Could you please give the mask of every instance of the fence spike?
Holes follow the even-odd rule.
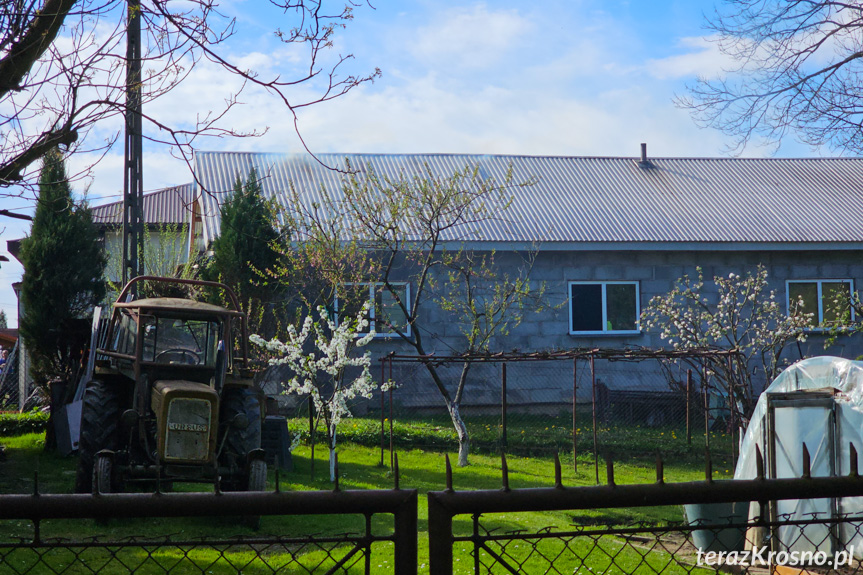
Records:
[[[340,491],[339,478],[339,470],[338,453],[333,453],[334,461],[334,472],[335,478],[334,487],[334,491]]]
[[[274,462],[275,466],[275,492],[280,494],[280,467],[279,456],[280,455],[276,454]]]
[[[764,462],[760,447],[756,444],[756,479],[765,479]]]
[[[562,469],[559,454],[559,452],[556,452],[554,457],[555,473],[555,488],[559,489],[563,489],[562,478]]]
[[[712,462],[710,454],[709,448],[705,448],[705,481],[709,483],[712,482]]]
[[[664,464],[660,453],[657,451],[656,460],[656,483],[660,484],[664,483]]]
[[[157,477],[156,484],[156,490],[155,494],[157,495],[161,495],[161,466],[157,461],[156,470]]]
[[[811,461],[810,454],[806,445],[805,442],[802,445],[802,462],[803,468],[802,473],[802,477],[807,479],[811,477]]]
[[[34,497],[38,497],[40,495],[39,490],[39,479],[38,475],[39,473],[37,468],[35,471],[34,469],[34,490],[33,495]]]
[[[502,485],[502,489],[505,493],[510,491],[509,483],[508,466],[506,456],[502,451],[501,456]]]
[[[394,453],[394,489],[399,491],[400,487],[399,465],[397,453]]]
[[[452,468],[450,460],[448,454],[445,454],[446,476],[446,491],[453,492],[453,485]]]
[[[614,470],[613,463],[613,459],[611,454],[607,452],[606,457],[606,464],[607,484],[612,487],[615,486]]]
[[[858,477],[858,454],[853,442],[850,442],[849,447],[850,454],[849,471],[849,475],[852,477]]]

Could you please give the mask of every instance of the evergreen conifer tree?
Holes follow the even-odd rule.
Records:
[[[232,194],[221,207],[221,234],[212,243],[213,257],[204,275],[207,279],[224,282],[239,295],[244,310],[254,316],[255,310],[251,308],[272,303],[275,297],[274,283],[268,281],[258,273],[274,269],[279,257],[275,244],[279,238],[279,232],[276,226],[273,205],[264,199],[256,171],[252,167],[245,182],[238,173]]]
[[[29,237],[22,240],[20,254],[24,269],[21,292],[23,314],[19,321],[20,331],[31,357],[31,373],[37,385],[43,385],[52,379],[66,381],[73,375],[89,333],[89,319],[93,308],[105,296],[104,273],[106,259],[87,204],[75,205],[60,150],[52,150],[44,157],[39,186],[39,197]]]

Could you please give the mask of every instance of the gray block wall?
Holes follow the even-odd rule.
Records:
[[[657,331],[628,335],[569,335],[568,281],[577,280],[631,280],[639,282],[640,308],[644,308],[652,297],[668,293],[678,278],[686,274],[694,278],[700,265],[705,279],[705,293],[715,293],[712,277],[753,272],[760,263],[768,269],[768,281],[784,308],[787,279],[852,279],[856,289],[863,278],[863,254],[856,251],[605,251],[583,252],[545,250],[538,254],[530,277],[538,285],[544,282],[549,309],[538,313],[527,313],[522,324],[493,342],[492,350],[526,352],[591,347],[613,348],[636,347],[666,348]],[[572,362],[544,362],[508,365],[508,399],[510,403],[567,404],[572,401]],[[441,408],[442,401],[425,369],[419,364],[395,364],[393,374],[400,387],[395,394],[395,402],[406,409]],[[597,368],[597,377],[612,388],[668,389],[655,361],[638,363],[607,362]],[[423,339],[428,352],[446,356],[464,349],[459,327],[448,314],[428,303],[422,315]],[[500,404],[500,365],[473,366],[464,402],[466,406],[491,408]],[[853,359],[863,354],[863,339],[858,335],[840,338],[831,349],[824,350],[824,336],[812,335],[805,344],[789,346],[785,353],[790,362],[805,356],[833,354]],[[374,376],[379,378],[380,366],[377,358],[390,352],[412,354],[413,350],[395,339],[378,339],[369,346],[375,358]],[[589,375],[585,363],[580,363],[578,401],[590,401]],[[496,263],[513,274],[523,261],[518,255],[497,252]],[[448,386],[454,393],[460,367],[453,366],[440,370]]]

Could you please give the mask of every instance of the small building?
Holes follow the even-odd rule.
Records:
[[[496,251],[496,261],[518,264],[518,254],[534,248],[538,252],[530,278],[546,285],[546,296],[555,306],[539,314],[527,314],[524,322],[494,344],[495,349],[528,351],[582,347],[664,347],[659,333],[642,329],[639,314],[652,297],[670,292],[677,278],[696,275],[699,266],[706,279],[767,267],[770,285],[787,310],[789,298],[802,297],[819,322],[825,319],[829,294],[854,292],[863,275],[863,205],[858,199],[863,186],[863,159],[650,158],[644,146],[639,157],[574,157],[429,154],[322,154],[317,160],[306,155],[218,152],[198,152],[194,163],[198,185],[196,214],[200,214],[202,244],[206,245],[220,233],[219,208],[238,177],[256,169],[265,196],[286,207],[293,189],[307,205],[321,200],[321,189],[338,198],[343,175],[325,166],[352,166],[361,180],[372,170],[380,177],[446,176],[474,165],[482,176],[503,180],[510,169],[514,182],[533,180],[535,185],[514,189],[512,206],[497,218],[450,239],[453,246]],[[536,405],[564,403],[572,399],[570,366],[530,366],[508,376],[520,383],[517,401]],[[423,319],[429,351],[447,355],[459,347],[459,326],[449,321],[435,321],[439,310],[429,310]],[[666,384],[656,373],[619,364],[608,366],[602,377],[608,387],[630,386],[645,389]],[[412,389],[399,400],[409,406],[439,405],[435,389],[425,384],[418,366],[409,366],[397,378]],[[499,376],[488,372],[482,385],[472,385],[470,401],[479,405],[496,405],[499,400]],[[806,344],[788,350],[789,359],[824,353],[824,339],[815,328]],[[835,355],[853,358],[863,353],[860,337],[840,338],[830,352]],[[410,351],[390,334],[380,334],[372,347],[379,354]]]

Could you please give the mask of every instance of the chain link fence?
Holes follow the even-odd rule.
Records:
[[[615,484],[613,464],[607,464],[606,486],[563,487],[560,463],[556,461],[555,488],[510,489],[506,461],[502,455],[502,489],[465,492],[453,489],[451,466],[447,468],[447,490],[428,492],[428,505],[431,575],[512,573],[616,575],[620,573],[661,575],[715,572],[790,575],[863,572],[863,512],[859,495],[863,490],[854,448],[850,455],[851,473],[847,476],[813,476],[805,458],[802,478],[765,479],[760,450],[757,454],[759,471],[756,479],[714,482],[708,470],[702,482],[664,483],[663,462],[658,460],[656,484],[626,485]],[[541,512],[548,523],[522,522],[530,513]],[[640,508],[652,515],[652,521],[638,520]],[[815,501],[820,502],[815,512],[807,512]],[[683,522],[679,516],[681,505],[684,510]],[[466,556],[472,564],[462,564]]]
[[[132,575],[350,573],[417,573],[417,491],[393,489],[364,491],[129,494],[84,495],[0,495],[0,573],[20,575],[71,574]],[[287,528],[282,520],[280,532],[267,535],[265,522],[259,533],[244,525],[259,514],[269,517],[292,516]],[[145,535],[128,535],[139,528]]]
[[[508,532],[489,516],[473,516],[472,521],[475,534],[456,537],[456,548],[462,547],[474,560],[472,572],[476,574],[507,573],[578,573],[596,575],[627,573],[658,574],[686,574],[711,572],[754,573],[831,573],[856,574],[862,571],[859,550],[856,556],[853,548],[837,548],[830,534],[839,530],[850,531],[859,539],[863,516],[849,516],[835,519],[821,518],[796,522],[786,517],[774,522],[765,522],[757,525],[735,522],[733,517],[718,518],[723,526],[681,525],[662,527],[642,524],[608,525],[580,525],[562,529],[549,527],[535,534]],[[781,544],[771,545],[763,534],[781,532],[784,538]]]
[[[19,340],[15,345],[8,354],[6,361],[0,369],[0,411],[17,411],[21,408],[22,404],[19,387]]]

